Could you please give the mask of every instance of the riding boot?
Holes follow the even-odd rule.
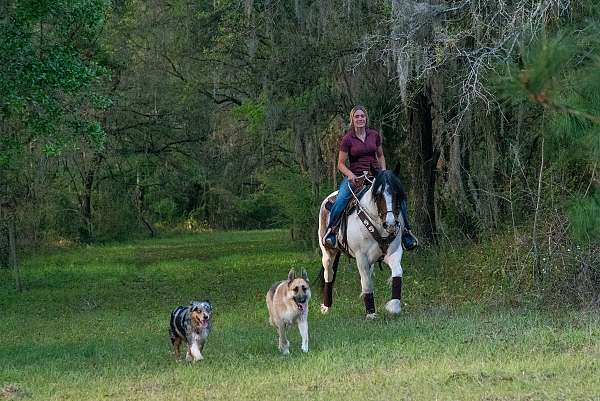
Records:
[[[411,230],[410,225],[408,221],[407,210],[407,203],[405,199],[403,199],[400,205],[400,209],[404,222],[404,228],[402,234],[402,244],[405,250],[409,251],[415,249],[418,245],[418,240],[413,234]]]

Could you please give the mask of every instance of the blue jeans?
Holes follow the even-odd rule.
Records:
[[[344,177],[340,185],[339,191],[335,202],[330,211],[329,221],[328,225],[328,229],[337,223],[340,217],[348,202],[352,197],[352,193],[348,185],[348,178]]]

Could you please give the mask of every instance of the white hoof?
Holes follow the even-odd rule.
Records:
[[[369,320],[374,320],[378,318],[378,317],[377,313],[370,313],[366,315],[366,319]]]
[[[287,356],[288,355],[290,354],[289,349],[285,348],[287,349],[284,349],[281,351],[283,355]]]
[[[329,311],[329,307],[328,307],[323,304],[321,304],[320,309],[321,313],[323,314],[327,314]]]
[[[401,310],[401,301],[397,299],[392,299],[386,303],[385,308],[387,312],[393,315],[397,315],[400,314]]]

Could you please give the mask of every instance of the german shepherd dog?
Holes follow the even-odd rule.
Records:
[[[287,327],[296,322],[302,339],[302,344],[301,348],[303,352],[308,352],[308,305],[311,295],[310,288],[306,271],[302,270],[301,277],[296,276],[296,272],[293,269],[289,272],[287,280],[275,283],[270,289],[266,295],[266,301],[269,313],[269,323],[276,328],[279,336],[279,350],[285,355],[289,355],[289,342],[286,335],[286,331]]]
[[[174,348],[176,358],[180,359],[180,345],[182,341],[186,342],[188,347],[186,356],[186,360],[191,361],[203,360],[202,351],[212,328],[212,306],[209,301],[204,301],[193,301],[187,306],[180,306],[176,308],[171,312],[170,323],[170,336],[171,342]]]

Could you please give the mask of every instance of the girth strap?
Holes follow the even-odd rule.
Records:
[[[390,244],[395,240],[396,236],[395,234],[391,234],[386,237],[382,237],[367,215],[362,208],[358,207],[357,214],[359,218],[364,225],[371,234],[378,244],[383,253],[384,257],[386,255]]]

